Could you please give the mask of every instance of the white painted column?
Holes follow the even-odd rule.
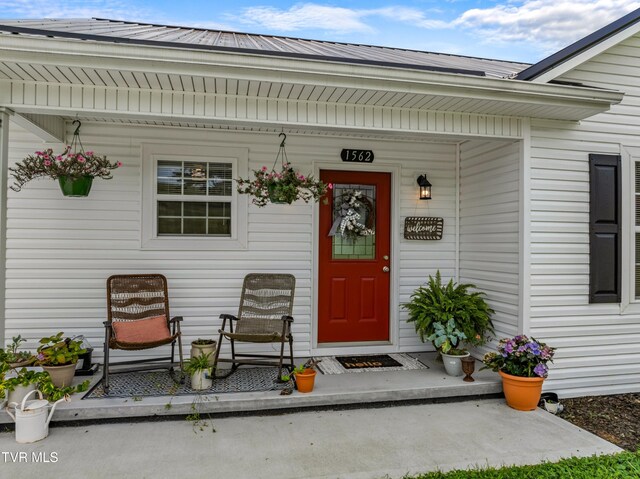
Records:
[[[531,260],[531,156],[531,128],[529,119],[522,119],[523,137],[520,144],[519,193],[519,301],[518,324],[518,334],[530,334],[531,276],[530,278]]]
[[[14,113],[7,108],[0,107],[0,342],[1,348],[5,343],[5,298],[6,276],[6,264],[7,202],[8,166],[9,162],[8,155],[9,131],[10,115]]]

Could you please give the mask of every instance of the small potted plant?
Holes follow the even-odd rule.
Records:
[[[460,376],[463,374],[462,369],[461,358],[470,356],[470,353],[465,349],[458,347],[462,340],[466,339],[465,334],[457,329],[455,321],[451,318],[445,323],[434,323],[434,333],[427,338],[441,354],[446,373],[451,376]]]
[[[3,390],[6,391],[7,398],[6,398],[9,403],[20,403],[25,396],[30,392],[36,389],[40,382],[48,378],[48,374],[45,372],[35,371],[31,369],[23,368],[19,370],[14,370],[13,376],[3,379],[1,386]]]
[[[18,349],[22,343],[27,341],[19,335],[12,338],[12,342],[6,346],[5,350],[0,349],[0,361],[5,362],[9,365],[10,368],[19,368],[30,365],[35,359],[32,353],[28,351],[18,351]]]
[[[199,338],[191,342],[191,351],[190,356],[193,357],[199,356],[203,354],[209,356],[209,366],[213,366],[214,360],[214,356],[217,342],[212,339],[207,339]]]
[[[317,373],[315,367],[318,361],[310,358],[306,363],[296,366],[291,373],[294,378],[297,390],[301,393],[307,393],[312,392],[314,388],[315,378]]]
[[[71,385],[75,374],[76,364],[80,355],[84,354],[86,350],[82,348],[82,342],[63,337],[64,333],[60,332],[53,336],[42,338],[40,341],[40,345],[37,350],[36,361],[49,374],[54,385],[60,388]]]
[[[478,291],[472,292],[468,290],[476,287],[472,284],[455,284],[451,279],[446,285],[442,284],[440,272],[437,270],[435,278],[429,275],[428,284],[417,288],[411,296],[411,301],[402,306],[410,313],[407,321],[414,323],[415,329],[422,342],[436,332],[435,324],[445,325],[452,318],[455,323],[456,329],[464,334],[466,343],[471,346],[479,346],[486,343],[488,334],[493,332],[491,317],[494,311],[490,308],[484,299],[484,293]]]
[[[191,388],[195,390],[203,390],[211,388],[212,384],[212,370],[210,364],[209,364],[211,353],[207,354],[201,354],[197,356],[192,356],[185,365],[184,369],[191,377]]]
[[[519,335],[512,338],[505,338],[500,340],[498,344],[498,351],[487,353],[483,359],[485,365],[484,369],[490,369],[499,373],[503,381],[503,389],[507,404],[514,409],[525,411],[535,410],[540,400],[543,382],[549,373],[547,363],[552,362],[555,350],[543,343],[525,335]]]

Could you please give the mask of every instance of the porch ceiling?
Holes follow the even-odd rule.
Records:
[[[111,45],[73,40],[45,39],[0,35],[0,80],[18,81],[30,85],[72,85],[129,91],[174,92],[189,95],[246,98],[396,109],[410,111],[456,112],[474,114],[571,120],[580,120],[606,110],[623,98],[619,92],[564,85],[551,85],[439,72],[418,71],[396,68],[338,64],[324,61],[281,58],[265,58],[255,55],[220,52],[179,51],[169,48]]]

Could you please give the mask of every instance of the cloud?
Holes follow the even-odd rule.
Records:
[[[484,43],[501,43],[516,42],[537,44],[541,49],[557,49],[581,38],[614,21],[629,12],[640,7],[640,2],[625,0],[532,0],[522,2],[497,5],[490,8],[468,10],[452,22],[452,26],[469,30],[484,39]]]
[[[246,8],[238,19],[241,23],[252,25],[258,25],[267,29],[286,32],[307,29],[318,29],[343,32],[371,32],[372,28],[362,21],[363,14],[359,11],[346,8],[311,4],[298,4],[285,11],[274,7],[254,7]]]
[[[317,29],[334,32],[345,33],[371,33],[376,30],[364,20],[370,17],[381,17],[388,20],[407,23],[424,28],[446,28],[446,23],[427,18],[423,11],[412,8],[400,6],[371,9],[354,9],[310,3],[303,4],[297,4],[286,10],[270,7],[252,7],[244,9],[240,16],[230,17],[247,25],[253,25],[263,27],[272,30],[287,32],[308,29]]]
[[[124,19],[134,21],[151,21],[152,13],[148,10],[132,7],[128,2],[119,0],[0,0],[0,9],[3,18],[27,19],[34,18],[90,18],[95,17],[117,19]]]

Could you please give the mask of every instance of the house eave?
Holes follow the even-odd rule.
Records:
[[[401,95],[403,105],[428,105],[428,109],[435,110],[576,121],[607,110],[621,101],[623,94],[615,91],[564,85],[551,85],[446,72],[438,72],[388,66],[338,63],[327,60],[273,57],[249,53],[189,50],[146,45],[117,44],[83,40],[0,35],[0,52],[5,63],[28,66],[37,70],[41,67],[60,68],[99,69],[116,72],[133,72],[261,82],[268,82],[272,85],[299,85],[327,88],[338,88],[370,91]],[[46,83],[28,76],[4,71],[9,80],[31,83]],[[96,86],[80,78],[67,83]],[[136,89],[135,85],[122,84],[117,88]],[[279,98],[273,94],[268,98]]]

